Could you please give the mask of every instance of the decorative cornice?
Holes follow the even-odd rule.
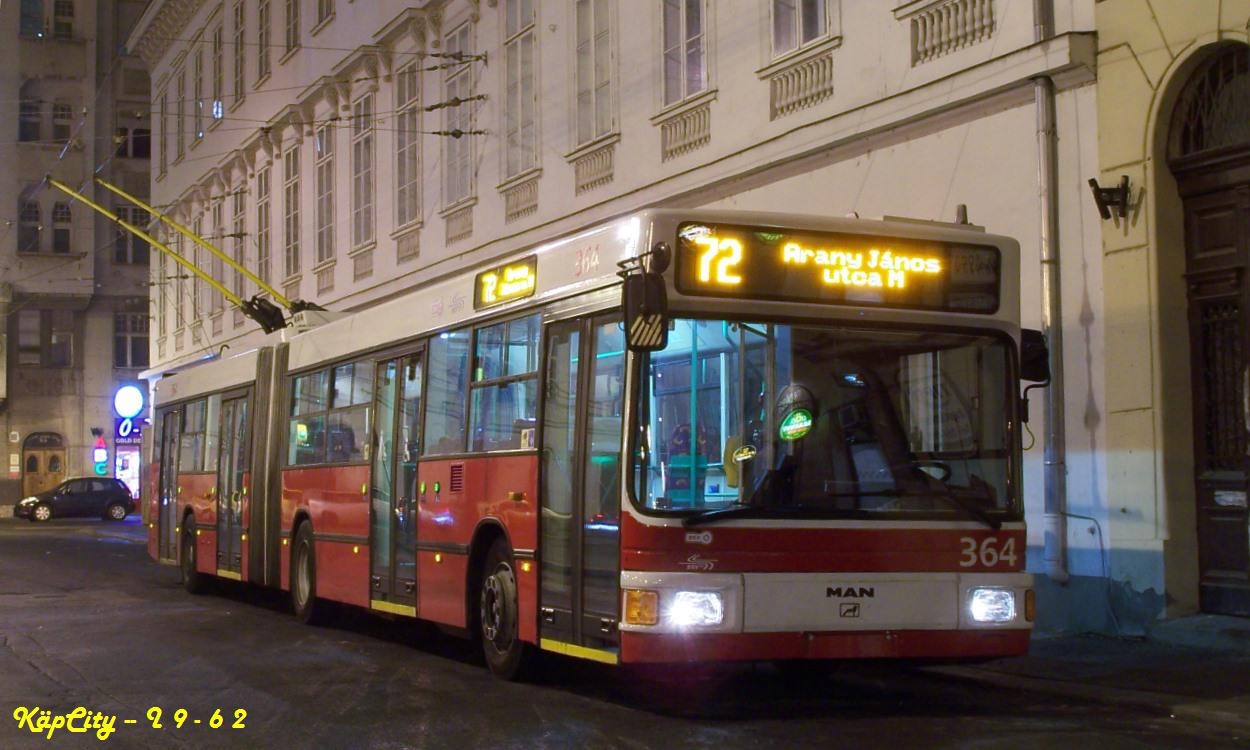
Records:
[[[150,70],[156,70],[159,62],[178,39],[204,4],[205,0],[153,0],[149,5],[127,41],[128,49],[141,57]]]

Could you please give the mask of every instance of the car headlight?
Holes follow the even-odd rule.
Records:
[[[720,593],[712,591],[677,591],[669,601],[665,616],[670,623],[678,627],[695,627],[720,625],[724,619],[724,603]]]
[[[1003,623],[1015,620],[1016,614],[1015,594],[1012,590],[1000,588],[974,588],[969,591],[968,612],[973,621],[980,623]]]

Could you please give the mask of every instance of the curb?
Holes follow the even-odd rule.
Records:
[[[927,673],[998,687],[1090,701],[1109,705],[1126,706],[1165,713],[1172,718],[1214,723],[1233,729],[1250,732],[1250,712],[1245,701],[1190,698],[1175,695],[1004,673],[974,667],[956,666],[940,666],[923,669]]]

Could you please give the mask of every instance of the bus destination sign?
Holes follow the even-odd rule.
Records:
[[[480,310],[515,300],[532,296],[536,290],[537,270],[537,255],[532,255],[517,261],[479,273],[475,276],[474,299],[474,310]]]
[[[773,228],[687,222],[678,227],[675,287],[682,294],[993,314],[999,306],[1000,256],[994,246],[833,232],[791,231]]]

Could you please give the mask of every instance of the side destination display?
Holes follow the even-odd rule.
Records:
[[[532,296],[536,290],[537,270],[537,256],[532,255],[514,262],[479,273],[475,276],[473,310],[479,310],[507,302]]]
[[[988,245],[828,232],[788,231],[775,228],[687,222],[678,226],[675,286],[685,295],[729,297],[991,314],[998,310],[1001,266],[998,248]]]

